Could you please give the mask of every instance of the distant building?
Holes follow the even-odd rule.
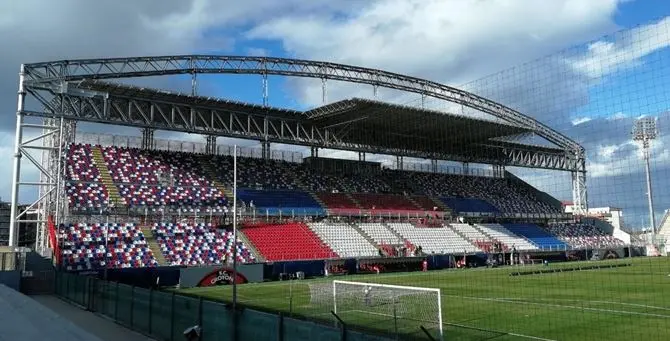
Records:
[[[9,242],[10,212],[11,207],[10,203],[0,201],[0,246],[7,246]],[[33,222],[19,223],[19,230],[18,234],[19,246],[34,247],[36,236],[36,228],[37,224]],[[33,221],[37,220],[37,210],[29,210],[23,218],[23,219]],[[24,205],[19,206],[19,211],[25,210],[28,206]]]
[[[0,246],[7,246],[9,241],[9,237],[10,215],[10,203],[0,202]]]

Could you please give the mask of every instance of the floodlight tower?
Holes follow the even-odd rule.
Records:
[[[656,228],[653,205],[653,201],[651,181],[650,170],[650,161],[649,161],[651,152],[650,147],[651,142],[658,137],[657,125],[655,117],[645,117],[637,120],[633,128],[632,134],[634,141],[641,141],[642,143],[643,157],[645,161],[645,165],[647,186],[647,191],[650,221],[651,226],[652,236],[655,236],[656,232]]]

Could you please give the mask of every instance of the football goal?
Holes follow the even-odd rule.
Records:
[[[367,325],[375,325],[384,329],[395,329],[395,331],[419,331],[421,326],[425,328],[439,340],[443,339],[440,289],[370,283],[335,280],[331,282],[310,283],[310,306],[324,310],[332,311],[348,323]]]

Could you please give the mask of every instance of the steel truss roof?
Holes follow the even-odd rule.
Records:
[[[435,159],[498,164],[527,167],[568,170],[583,172],[584,149],[576,142],[531,118],[503,105],[471,93],[431,81],[379,70],[325,62],[266,57],[217,56],[190,55],[152,57],[68,60],[23,65],[25,91],[47,108],[45,113],[24,111],[27,115],[65,117],[69,119],[225,136],[356,151]],[[395,145],[376,145],[368,141],[348,141],[343,129],[316,124],[325,111],[319,110],[303,113],[289,110],[246,105],[239,103],[163,93],[159,91],[123,86],[103,85],[109,83],[84,81],[93,80],[198,73],[258,74],[265,78],[269,75],[298,76],[360,83],[417,93],[470,107],[503,120],[511,127],[536,134],[555,144],[558,148],[541,148],[515,143],[486,142],[479,152],[461,156],[455,151],[442,151],[414,148],[410,149]]]

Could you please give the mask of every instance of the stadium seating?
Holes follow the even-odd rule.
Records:
[[[264,223],[250,224],[246,225],[243,231],[250,241],[265,258],[268,261],[293,260],[319,259],[334,258],[339,257],[331,248],[324,244],[312,230],[304,223],[292,223],[280,224]]]
[[[546,227],[547,231],[556,236],[560,239],[566,242],[573,248],[602,248],[624,246],[624,242],[612,236],[605,233],[593,225],[583,224],[552,223]]]
[[[105,186],[100,183],[87,183],[77,182],[79,183],[68,182],[65,186],[70,208],[76,211],[89,211],[99,209],[105,206],[109,203],[109,195]]]
[[[497,208],[484,200],[479,199],[465,198],[450,198],[442,197],[441,199],[447,206],[451,208],[455,211],[461,213],[468,213],[472,212],[485,213],[496,213],[500,211]]]
[[[218,189],[214,187],[211,181],[201,174],[200,164],[193,154],[156,151],[143,151],[138,149],[114,147],[103,147],[102,150],[104,159],[114,181],[119,188],[119,192],[129,206],[163,206],[182,207],[199,211],[204,207],[219,208],[226,204],[225,195]]]
[[[370,257],[378,255],[378,249],[367,240],[357,231],[349,225],[344,223],[336,223],[319,222],[315,223],[309,223],[308,226],[334,251],[342,258],[353,257]]]
[[[404,243],[404,241],[391,231],[385,224],[379,223],[362,223],[357,225],[366,235],[376,243],[381,245],[384,244],[393,244],[395,245]]]
[[[187,265],[192,266],[201,265],[224,264],[232,261],[233,254],[235,254],[239,263],[249,263],[255,261],[255,257],[245,245],[239,239],[235,247],[232,232],[226,231],[219,231],[208,224],[202,223],[198,224],[184,223],[177,224],[167,223],[160,223],[153,226],[152,231],[158,242],[162,252],[169,265]]]
[[[558,239],[536,225],[532,224],[504,224],[503,226],[508,230],[518,235],[523,236],[535,244],[541,249],[562,250],[566,249],[569,246],[563,241]]]
[[[446,227],[432,228],[418,228],[411,224],[407,223],[390,223],[389,227],[404,238],[416,246],[421,246],[424,253],[447,254],[456,254],[465,252],[469,253],[481,251],[471,243],[461,237],[452,230]]]
[[[352,198],[357,201],[362,208],[369,210],[373,209],[378,210],[410,211],[419,211],[422,209],[406,197],[402,195],[383,194],[371,193],[354,193],[356,194],[351,194]]]
[[[99,170],[92,158],[92,146],[88,144],[71,144],[66,151],[66,174],[68,180],[86,182],[99,182],[101,179]]]
[[[95,210],[105,206],[109,203],[109,194],[105,185],[101,183],[101,179],[100,172],[92,157],[92,146],[88,144],[73,144],[68,146],[66,153],[66,177],[65,190],[67,194],[69,206],[76,211]]]
[[[317,197],[322,201],[327,208],[332,209],[359,209],[358,204],[353,200],[349,194],[339,193],[330,193],[320,192],[322,193],[317,193]]]
[[[265,214],[276,215],[280,212],[284,215],[289,216],[293,214],[308,215],[324,215],[325,211],[317,201],[308,193],[296,190],[260,190],[242,189],[237,192],[238,201],[240,200],[248,207],[256,209],[259,214]]]
[[[432,210],[436,205],[430,197],[440,197],[445,204],[458,212],[547,213],[559,213],[556,209],[536,198],[530,190],[512,185],[508,180],[499,178],[388,170],[356,174],[333,171],[328,173],[300,163],[239,157],[238,162],[238,187],[247,191],[240,192],[243,201],[254,201],[257,208],[262,208],[263,197],[273,197],[279,193],[255,193],[251,191],[289,191],[282,194],[285,198],[296,202],[278,203],[269,198],[265,204],[266,212],[287,208],[302,208],[305,214],[321,214],[323,209],[378,210],[418,212]],[[203,211],[205,207],[221,211],[221,207],[228,205],[221,186],[230,186],[232,182],[232,158],[228,156],[204,157],[200,155],[180,152],[154,151],[109,146],[101,148],[106,167],[109,171],[113,182],[118,186],[121,197],[132,207],[155,207],[159,206],[182,207],[196,211]],[[91,145],[70,145],[67,156],[68,178],[74,182],[95,183],[100,186],[100,174],[91,155]],[[311,196],[314,192],[325,206],[301,195]],[[89,206],[103,205],[92,200]]]
[[[60,227],[59,238],[62,242],[62,254],[63,264],[67,270],[82,270],[104,268],[131,268],[151,266],[156,266],[157,263],[150,249],[147,245],[144,235],[136,225],[130,223],[124,224],[110,223],[109,225],[103,224],[93,224],[79,223],[72,225]],[[108,237],[106,242],[104,236]]]
[[[483,232],[483,233],[498,241],[502,243],[510,249],[515,248],[518,250],[523,251],[537,250],[538,247],[526,239],[513,233],[500,224],[480,224],[475,226]]]

